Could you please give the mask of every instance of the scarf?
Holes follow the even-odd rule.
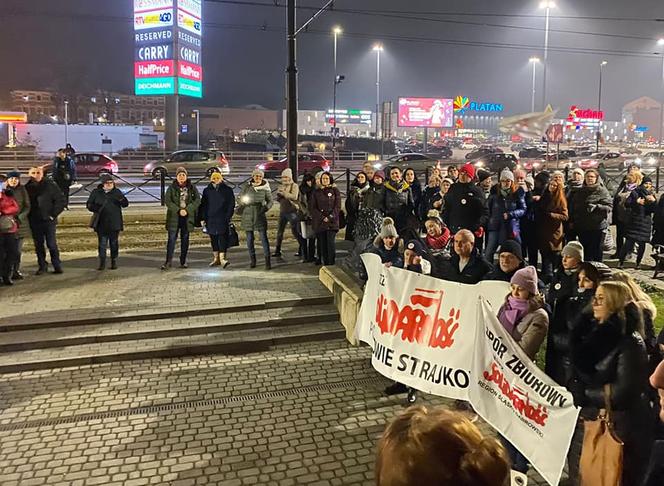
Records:
[[[501,187],[500,191],[501,195],[505,198],[507,198],[512,191],[510,190],[512,189],[502,189]]]
[[[189,197],[189,190],[186,184],[183,186],[179,186],[180,188],[180,192],[179,205],[181,209],[185,209],[187,206],[188,201]]]
[[[445,249],[446,246],[449,240],[449,233],[444,232],[438,236],[431,236],[427,234],[425,240],[428,247],[432,249],[439,250]]]
[[[511,334],[512,334],[516,326],[528,312],[529,306],[529,300],[518,299],[510,295],[505,303],[499,312],[498,319],[505,329]]]
[[[363,186],[357,186],[356,185],[358,194],[363,194],[369,190],[370,189],[370,185],[367,183]]]
[[[406,191],[409,187],[407,183],[403,181],[397,182],[390,180],[384,184],[386,188],[390,189],[394,192],[399,193]],[[391,184],[396,184],[396,186],[395,186]]]

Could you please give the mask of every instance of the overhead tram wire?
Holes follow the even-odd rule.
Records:
[[[469,41],[457,39],[446,39],[398,35],[394,34],[361,33],[345,32],[346,37],[373,39],[377,37],[387,40],[433,45],[448,45],[468,47],[478,47],[529,51],[541,49],[541,45],[532,45],[477,41]],[[660,58],[661,54],[652,52],[571,47],[557,46],[549,46],[549,50],[553,52],[559,52],[571,54],[594,55],[605,55],[624,57]],[[27,12],[12,11],[4,17],[27,16],[39,16],[47,15],[51,18],[82,19],[93,21],[132,23],[133,19],[129,17],[95,15],[89,14],[76,14],[60,12],[54,12],[38,14]],[[266,24],[250,24],[203,22],[207,28],[213,28],[259,32],[285,33],[287,29],[279,27],[271,27]],[[325,30],[306,29],[302,34],[328,36],[329,32]]]

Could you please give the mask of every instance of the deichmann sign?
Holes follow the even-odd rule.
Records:
[[[175,61],[170,60],[168,61],[142,62],[134,62],[135,70],[134,74],[135,78],[164,77],[175,77]]]
[[[135,91],[136,95],[162,95],[173,94],[175,91],[175,78],[171,77],[160,77],[158,78],[135,79]]]
[[[470,98],[463,96],[457,96],[454,100],[454,113],[460,115],[464,114],[468,111],[475,112],[504,112],[504,104],[488,102],[479,102],[470,100]]]
[[[202,98],[202,83],[196,81],[192,81],[184,78],[178,78],[178,94],[180,94],[198,98]]]
[[[496,315],[510,289],[506,282],[485,281],[475,285],[458,284],[383,265],[377,255],[365,254],[362,259],[369,275],[357,321],[357,338],[372,347],[372,364],[377,371],[391,379],[425,392],[450,398],[467,400],[480,415],[523,453],[549,484],[558,485],[579,411],[574,405],[572,395],[544,374],[526,355],[498,321]]]

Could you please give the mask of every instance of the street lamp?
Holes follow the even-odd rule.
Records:
[[[201,149],[200,142],[200,111],[197,109],[192,110],[194,111],[192,112],[196,114],[196,131],[197,149],[199,150]]]
[[[343,76],[339,76],[337,70],[337,48],[338,36],[344,31],[338,26],[333,27],[333,36],[334,40],[333,53],[334,77],[333,88],[333,110],[332,131],[331,135],[332,139],[332,166],[335,167],[336,151],[336,133],[337,129],[336,108],[336,99],[337,87],[344,78]]]
[[[380,109],[380,54],[383,50],[382,44],[378,43],[374,45],[373,50],[376,54],[377,65],[376,70],[376,104],[375,127],[375,136],[378,140],[379,128],[379,120],[378,120]]]
[[[538,57],[532,57],[528,60],[532,65],[532,91],[531,108],[531,112],[535,112],[535,106],[536,84],[536,67],[540,60]]]
[[[664,147],[664,93],[661,95],[663,96],[662,100],[660,104],[660,121],[659,130],[660,148]],[[664,52],[662,52],[662,87],[664,92]],[[658,38],[657,45],[664,48],[664,38]]]
[[[600,63],[599,77],[598,100],[598,112],[601,112],[602,83],[602,79],[603,69],[608,63],[608,61],[604,60]],[[599,152],[600,138],[601,134],[600,130],[601,126],[601,116],[598,124],[596,135],[596,152]]]
[[[547,76],[548,54],[549,29],[550,17],[550,10],[556,7],[555,3],[549,0],[541,1],[539,7],[545,9],[545,30],[544,47],[543,70],[543,110],[546,106],[546,95]]]
[[[69,103],[66,99],[64,102],[64,110],[65,140],[65,147],[68,143],[68,105]]]

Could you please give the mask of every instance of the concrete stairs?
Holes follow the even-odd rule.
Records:
[[[344,330],[339,321],[339,315],[331,296],[304,298],[234,306],[185,308],[179,307],[150,310],[128,309],[104,310],[92,309],[66,313],[29,316],[0,320],[0,373],[6,373],[139,359],[149,359],[218,353],[237,354],[267,350],[277,344],[337,339],[344,337]]]

